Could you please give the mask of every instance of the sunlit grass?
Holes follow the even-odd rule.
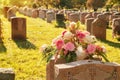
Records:
[[[8,22],[2,15],[1,18],[2,20],[3,44],[1,42],[0,47],[0,67],[8,68],[10,67],[14,68],[16,75],[16,80],[45,80],[46,72],[46,62],[44,61],[42,61],[42,64],[40,61],[42,57],[41,53],[39,51],[39,47],[43,44],[51,44],[52,39],[54,38],[61,33],[64,29],[62,28],[56,28],[54,24],[47,23],[47,22],[38,18],[32,18],[28,17],[18,14],[16,15],[20,17],[25,17],[27,20],[27,40],[25,41],[13,41],[11,38],[11,29],[10,22]],[[115,39],[112,38],[112,31],[111,29],[107,29],[107,39],[106,41],[102,41],[98,40],[98,42],[100,45],[104,45],[107,49],[107,53],[108,57],[111,62],[116,62],[120,63],[120,42],[119,42]],[[83,27],[85,26],[81,25],[83,29]]]

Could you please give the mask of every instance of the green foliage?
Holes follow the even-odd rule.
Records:
[[[102,8],[105,4],[106,0],[87,0],[87,1],[86,5],[88,9],[93,9],[95,12],[98,8]]]

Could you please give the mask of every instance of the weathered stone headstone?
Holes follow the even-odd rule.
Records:
[[[112,35],[113,37],[117,37],[119,35],[120,37],[120,18],[115,18],[114,20],[113,18],[112,25]]]
[[[93,12],[92,15],[94,18],[97,18],[98,15],[102,13],[97,12]]]
[[[53,57],[47,65],[46,68],[46,80],[54,80],[55,75],[54,77],[55,73],[54,69],[55,70],[54,68],[55,64],[60,64],[65,63],[65,60],[60,58],[58,60],[57,59],[55,63],[55,59]]]
[[[46,14],[47,22],[50,23],[54,20],[55,20],[55,15],[54,11],[47,11]]]
[[[85,18],[85,19],[92,18],[93,18],[93,17],[92,13],[90,13],[86,15]]]
[[[45,19],[46,17],[46,11],[48,10],[40,10],[39,12],[39,16],[41,19]]]
[[[65,16],[68,21],[69,19],[69,18],[71,11],[67,10],[65,12],[66,16]]]
[[[12,30],[11,28],[12,32],[12,39],[18,39],[25,40],[26,38],[26,19],[24,18],[18,17],[14,17],[16,18],[12,18],[11,21],[11,26]]]
[[[73,22],[77,22],[81,19],[80,18],[79,12],[74,12],[70,14],[69,17],[69,21]]]
[[[55,67],[55,78],[52,80],[120,80],[120,65],[116,63],[107,63],[109,62],[103,63],[99,61],[89,60],[81,60],[79,61],[69,63],[61,64],[56,64]]]
[[[7,12],[10,8],[11,7],[7,7],[7,6],[3,8],[4,16],[6,19],[7,17]]]
[[[120,18],[120,13],[117,12],[115,13],[110,16],[110,17],[111,22],[114,18]]]
[[[86,19],[85,26],[86,24],[86,30],[91,33],[91,29],[92,23],[94,20],[94,18],[90,18]]]
[[[97,18],[92,22],[91,34],[95,36],[96,36],[96,38],[104,40],[106,40],[106,32],[107,24],[106,15],[100,14],[99,14]]]
[[[89,13],[85,12],[82,12],[80,15],[80,22],[83,24],[85,24],[85,16]]]
[[[15,80],[15,74],[13,70],[14,69],[8,68],[0,68],[0,80]]]
[[[65,22],[64,24],[65,19],[64,14],[57,13],[55,19],[56,17],[57,26],[60,27],[65,27]]]
[[[32,12],[32,16],[33,18],[37,18],[39,15],[39,10],[35,9],[33,9]]]
[[[11,18],[12,17],[16,17],[16,15],[17,7],[15,6],[13,7],[11,7],[7,12],[7,17],[10,22]]]
[[[32,8],[28,8],[26,13],[28,13],[26,15],[30,17],[32,16]]]

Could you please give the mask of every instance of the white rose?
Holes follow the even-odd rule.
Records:
[[[63,38],[68,40],[72,39],[74,35],[70,32],[68,31],[64,34]]]
[[[81,46],[79,46],[76,51],[77,58],[78,60],[82,60],[86,58],[87,56],[87,55]]]
[[[92,43],[96,42],[96,40],[95,36],[87,35],[86,35],[84,39],[84,42],[87,43]]]
[[[102,52],[106,53],[106,49],[105,46],[102,46]]]
[[[45,49],[49,46],[47,44],[43,44],[40,49],[41,52],[45,51]]]

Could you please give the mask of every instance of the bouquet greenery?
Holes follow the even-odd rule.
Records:
[[[57,60],[58,56],[59,56],[65,59],[67,63],[68,62],[71,62],[77,60],[92,59],[99,59],[101,60],[102,58],[106,61],[108,62],[109,61],[106,57],[106,50],[104,46],[101,46],[96,44],[97,40],[96,40],[95,36],[91,35],[90,34],[89,32],[80,30],[78,28],[76,25],[76,23],[72,22],[71,22],[68,28],[69,29],[64,31],[61,33],[62,34],[58,36],[52,40],[52,44],[51,45],[43,44],[45,45],[41,46],[41,50],[45,58],[47,58],[47,60],[48,62],[53,55],[55,56],[55,60]]]

